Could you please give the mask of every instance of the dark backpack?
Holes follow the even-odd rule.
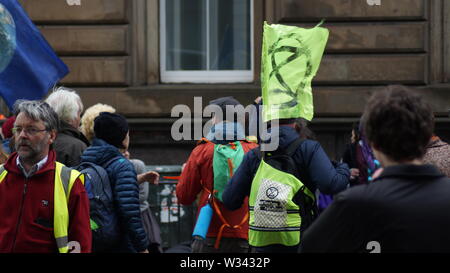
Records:
[[[90,221],[92,233],[92,246],[93,252],[102,252],[114,249],[119,244],[120,234],[118,222],[118,217],[115,211],[113,199],[113,195],[109,175],[105,169],[114,161],[121,157],[115,157],[102,166],[89,162],[82,162],[76,169],[85,175],[85,186],[90,203]]]
[[[261,146],[257,148],[256,153],[259,159],[260,160],[264,159],[264,161],[272,167],[283,172],[291,174],[300,179],[300,171],[297,165],[293,159],[293,156],[304,140],[300,138],[298,138],[290,144],[284,149],[280,147],[274,151],[261,151]],[[301,223],[301,231],[306,230],[318,216],[318,210],[316,200],[311,198],[310,196],[305,193],[306,186],[303,186],[293,198],[294,202],[299,205],[300,209]]]

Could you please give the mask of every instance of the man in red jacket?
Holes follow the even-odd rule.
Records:
[[[213,192],[214,177],[213,168],[213,160],[215,144],[225,144],[239,140],[245,154],[257,146],[256,144],[245,141],[245,133],[240,124],[236,122],[219,119],[217,114],[213,120],[214,124],[209,134],[192,152],[183,170],[178,184],[176,188],[176,192],[178,200],[181,204],[188,205],[192,204],[196,199],[198,194],[201,193],[198,205],[198,212],[208,201],[210,192]],[[222,216],[228,223],[231,227],[240,227],[236,228],[224,227],[221,234],[220,231],[224,223],[215,209],[214,211],[207,235],[206,242],[200,249],[196,249],[198,245],[193,245],[193,252],[248,252],[248,220],[245,218],[248,211],[248,203],[246,200],[243,206],[239,209],[235,211],[231,211],[225,208],[221,202],[216,202]],[[210,104],[219,106],[222,110],[222,116],[227,117],[227,106],[235,106],[240,105],[238,101],[231,97],[225,97],[210,102]],[[220,241],[220,247],[216,249],[218,245],[216,241],[219,237]]]
[[[39,253],[54,253],[81,252],[85,253],[91,251],[91,234],[89,212],[89,201],[83,183],[83,178],[79,173],[56,162],[56,154],[52,148],[57,132],[59,121],[56,114],[47,103],[36,101],[21,101],[15,104],[16,119],[13,130],[16,152],[11,155],[5,165],[0,167],[0,252]]]

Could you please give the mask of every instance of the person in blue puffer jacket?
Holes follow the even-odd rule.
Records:
[[[131,162],[124,157],[118,149],[128,146],[129,138],[129,129],[127,121],[123,116],[112,113],[103,112],[94,120],[94,130],[95,136],[91,146],[86,149],[81,157],[81,162],[91,162],[101,166],[113,158],[117,157],[119,158],[106,167],[110,180],[114,197],[114,203],[119,219],[119,223],[122,237],[120,245],[115,249],[110,252],[133,252],[148,253],[149,242],[141,218],[139,196],[139,187],[137,181],[137,175]]]

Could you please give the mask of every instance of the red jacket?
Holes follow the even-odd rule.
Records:
[[[16,164],[17,152],[11,155],[5,165],[8,174],[0,185],[0,252],[39,253],[54,253],[58,252],[53,231],[54,199],[55,152],[50,150],[46,164],[27,180]],[[68,207],[69,211],[69,226],[68,237],[69,241],[79,241],[83,253],[90,252],[92,241],[89,216],[89,201],[83,184],[77,178],[71,191]]]
[[[202,183],[210,191],[212,191],[213,183],[213,165],[214,143],[210,142],[198,145],[192,152],[181,175],[179,182],[176,188],[176,194],[179,202],[184,205],[191,205],[196,199],[198,194],[201,192],[198,207],[197,216],[199,211],[207,202],[209,193],[202,189]],[[240,209],[233,211],[227,210],[222,203],[219,203],[220,211],[230,225],[238,225],[242,220],[248,211],[248,201],[246,197],[243,205]],[[223,232],[223,237],[248,239],[248,222],[247,220],[241,229],[237,229],[225,228]],[[207,237],[217,237],[219,230],[222,225],[222,222],[215,212],[208,231]],[[245,153],[258,146],[256,144],[241,141],[242,146]]]

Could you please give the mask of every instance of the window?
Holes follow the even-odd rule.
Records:
[[[161,57],[160,61],[161,71],[161,81],[165,83],[234,83],[253,82],[253,0],[161,0],[160,5]]]

